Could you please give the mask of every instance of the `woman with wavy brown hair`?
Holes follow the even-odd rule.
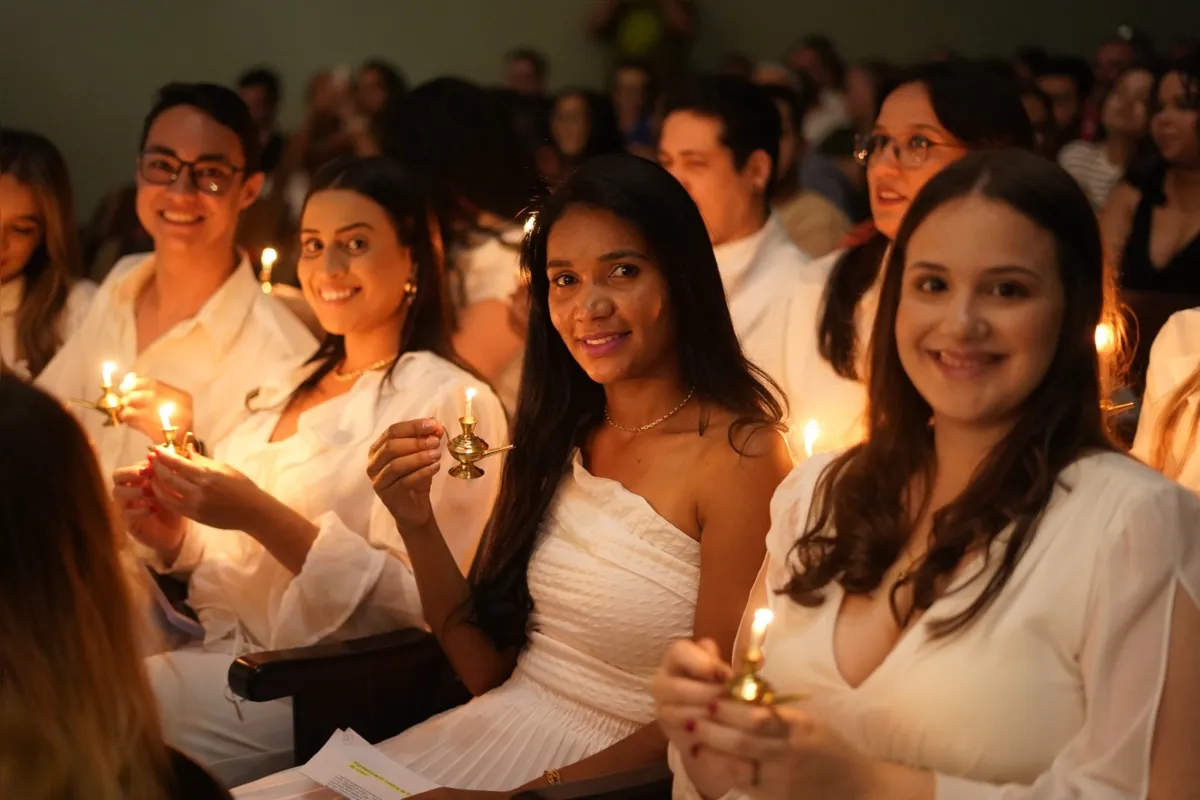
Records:
[[[69,175],[62,156],[52,142],[36,133],[0,128],[0,363],[26,378],[35,378],[82,321],[97,287],[90,282],[75,279],[80,273],[80,254]]]
[[[1065,171],[1040,157],[1012,150],[971,154],[932,179],[911,204],[887,262],[870,349],[867,441],[843,453],[806,461],[781,485],[773,501],[767,559],[748,607],[767,606],[775,615],[765,648],[765,676],[779,692],[804,696],[804,703],[767,709],[722,700],[731,669],[708,643],[679,642],[669,651],[654,684],[659,718],[674,746],[677,797],[733,797],[862,800],[877,797],[950,800],[1063,800],[1082,797],[1194,797],[1200,736],[1190,711],[1200,702],[1200,550],[1195,545],[1200,499],[1116,450],[1106,430],[1102,408],[1104,367],[1093,341],[1109,297],[1099,227],[1086,195]]]
[[[56,400],[0,369],[0,521],[0,797],[33,800],[156,800],[163,798],[208,798],[224,796],[207,775],[163,745],[155,703],[143,669],[133,589],[119,548],[123,538],[110,511],[105,484],[84,432]]]

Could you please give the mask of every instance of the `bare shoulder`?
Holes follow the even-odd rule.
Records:
[[[1102,216],[1131,216],[1141,199],[1141,193],[1137,188],[1126,182],[1122,181],[1115,186],[1110,193],[1102,211]]]
[[[713,408],[702,439],[705,452],[700,478],[727,486],[733,483],[743,486],[768,483],[772,490],[791,471],[792,463],[786,442],[781,432],[764,424],[745,423],[728,410]]]

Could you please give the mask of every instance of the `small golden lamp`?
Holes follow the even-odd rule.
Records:
[[[108,361],[102,365],[101,393],[98,399],[94,401],[70,400],[73,405],[94,410],[106,416],[104,427],[116,427],[120,425],[119,413],[122,405],[121,393],[126,391],[126,382],[122,383],[120,390],[114,390],[112,379],[117,367],[114,362]]]
[[[474,434],[478,421],[473,415],[473,400],[477,392],[473,387],[466,390],[466,402],[464,416],[459,419],[462,432],[448,443],[448,450],[458,464],[449,471],[451,477],[466,480],[472,480],[482,477],[485,473],[475,463],[485,458],[512,449],[513,445],[492,449],[485,440]]]
[[[760,608],[755,612],[750,633],[750,640],[737,675],[726,686],[727,698],[752,705],[769,706],[781,704],[801,699],[801,695],[779,695],[760,672],[764,662],[763,648],[767,630],[774,619],[773,611],[766,608]]]

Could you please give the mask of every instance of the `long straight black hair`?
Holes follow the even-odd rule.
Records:
[[[420,179],[410,168],[385,157],[345,157],[331,162],[319,170],[314,177],[305,205],[318,192],[335,189],[351,191],[378,204],[387,213],[399,242],[411,252],[415,293],[402,328],[397,357],[388,367],[381,385],[386,385],[401,355],[411,351],[424,350],[461,365],[451,343],[449,322],[451,318],[443,285],[443,255],[441,238],[435,214]],[[316,365],[314,371],[295,391],[298,396],[314,387],[345,358],[344,337],[327,333],[317,351],[307,363]]]
[[[1035,142],[1034,130],[1022,103],[1015,76],[987,62],[953,60],[919,65],[906,72],[880,93],[879,106],[900,87],[916,83],[925,86],[938,121],[970,150],[1015,147],[1033,150]],[[860,301],[878,278],[881,262],[891,242],[883,233],[875,232],[867,240],[847,250],[836,262],[827,284],[818,333],[818,350],[840,376],[858,380],[857,367],[858,349],[856,311]]]
[[[904,219],[888,262],[870,348],[868,431],[865,441],[836,458],[819,477],[805,530],[794,547],[800,566],[785,591],[802,606],[820,605],[827,585],[837,581],[848,594],[868,594],[877,590],[907,543],[916,520],[929,505],[935,462],[929,423],[934,411],[905,372],[894,335],[908,244],[915,231],[940,208],[962,198],[976,196],[1008,206],[1055,237],[1058,277],[1064,290],[1064,308],[1055,353],[1045,375],[1021,405],[1014,428],[988,453],[959,497],[934,513],[928,553],[891,590],[892,612],[901,628],[938,599],[939,589],[973,548],[987,548],[1011,526],[997,566],[978,596],[965,610],[951,617],[929,621],[933,637],[949,635],[974,621],[1003,591],[1032,540],[1064,468],[1090,452],[1115,451],[1101,407],[1109,356],[1096,352],[1095,327],[1107,316],[1113,301],[1111,272],[1106,269],[1098,222],[1089,200],[1073,178],[1056,164],[1024,150],[1011,150],[973,153],[938,174],[921,190]],[[901,586],[912,586],[913,607],[901,611],[896,596]],[[912,504],[909,489],[916,478],[925,493]]]
[[[605,388],[591,380],[574,359],[550,319],[546,245],[551,230],[568,209],[581,206],[608,211],[636,228],[665,279],[676,326],[675,340],[682,380],[695,388],[697,399],[737,415],[730,436],[749,427],[782,428],[783,409],[772,381],[743,356],[728,309],[724,289],[703,220],[688,193],[668,172],[654,163],[628,154],[601,156],[584,163],[541,206],[523,244],[522,263],[529,279],[531,304],[518,411],[513,439],[517,446],[506,462],[494,515],[472,575],[474,620],[500,647],[521,646],[526,640],[532,603],[526,574],[543,519],[574,453],[604,416]]]

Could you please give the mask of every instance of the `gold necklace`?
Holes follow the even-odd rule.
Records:
[[[335,368],[331,373],[334,380],[341,382],[349,382],[355,380],[364,374],[365,372],[382,370],[395,360],[395,356],[381,359],[361,369],[346,373],[340,372],[340,366]]]
[[[681,403],[669,412],[656,420],[648,424],[636,427],[629,427],[616,423],[609,414],[607,404],[605,408],[605,416],[609,425],[623,431],[633,433],[644,432],[652,429],[658,426],[672,417],[685,407],[696,393],[694,385],[689,391],[687,395]]]

